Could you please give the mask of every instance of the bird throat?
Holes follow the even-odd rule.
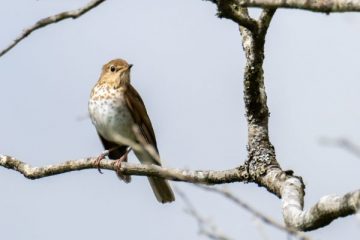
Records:
[[[130,83],[130,80],[129,75],[122,73],[124,74],[120,74],[120,76],[101,76],[100,81],[99,79],[98,85],[106,85],[114,89],[117,89],[122,87],[127,88]]]

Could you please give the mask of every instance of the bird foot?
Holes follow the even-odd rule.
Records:
[[[128,158],[128,153],[129,153],[131,149],[129,146],[126,151],[123,156],[122,156],[118,159],[116,161],[114,165],[115,170],[118,177],[126,183],[129,183],[131,180],[131,176],[129,175],[125,175],[120,172],[122,162],[127,162]]]
[[[97,158],[94,163],[94,166],[96,166],[100,174],[103,174],[100,168],[100,164],[101,160],[103,160],[107,155],[108,157],[108,155],[110,151],[108,150],[106,150],[100,154]]]

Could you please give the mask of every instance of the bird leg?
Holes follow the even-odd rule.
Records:
[[[120,170],[121,168],[121,163],[123,162],[127,162],[128,157],[128,153],[133,149],[131,147],[127,147],[126,152],[118,159],[116,161],[114,165],[115,170],[118,177],[126,183],[129,183],[131,180],[131,176],[129,175],[125,175],[121,174]]]
[[[109,149],[102,152],[97,158],[94,163],[94,166],[96,166],[99,172],[99,173],[103,174],[100,168],[100,164],[101,160],[102,160],[107,156],[108,156],[110,152],[118,148],[116,147]]]

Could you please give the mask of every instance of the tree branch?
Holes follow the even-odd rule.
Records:
[[[246,8],[242,7],[234,0],[221,0],[217,1],[218,10],[218,14],[217,15],[221,18],[226,18],[232,20],[238,24],[250,30],[251,31],[257,31],[258,27],[258,25],[256,21],[251,18],[250,17]]]
[[[237,4],[243,7],[248,7],[271,8],[290,8],[306,10],[317,12],[331,13],[332,12],[356,12],[360,11],[360,2],[357,0],[235,0]]]
[[[294,229],[287,227],[282,224],[279,223],[273,219],[269,217],[264,215],[264,214],[252,207],[236,196],[231,192],[225,189],[221,189],[213,187],[206,186],[196,185],[197,186],[208,191],[214,192],[223,196],[231,201],[240,207],[253,214],[253,215],[261,220],[266,223],[278,229],[296,237],[303,240],[309,240],[310,238]]]
[[[356,213],[359,208],[359,192],[350,193],[342,197],[324,197],[321,201],[308,211],[303,211],[305,187],[301,177],[293,176],[293,171],[283,171],[277,161],[274,148],[269,139],[268,127],[269,113],[265,88],[263,67],[265,36],[276,6],[272,5],[268,9],[264,9],[260,17],[256,22],[257,28],[250,28],[237,21],[233,11],[227,11],[228,18],[233,20],[239,24],[240,33],[242,37],[242,43],[246,58],[246,64],[244,74],[244,98],[248,128],[248,158],[245,165],[249,173],[249,181],[265,187],[269,191],[282,198],[283,211],[283,215],[288,228],[304,231],[310,230],[325,226],[337,218]],[[228,8],[233,9],[244,9],[246,15],[247,10],[239,4],[245,2],[237,1],[228,1]],[[309,2],[321,2],[319,1],[306,1]],[[221,1],[218,1],[219,8]]]
[[[191,170],[175,169],[166,168],[155,165],[146,165],[138,164],[122,163],[120,170],[121,174],[127,175],[150,176],[154,176],[164,178],[175,181],[179,181],[195,183],[210,184],[218,184],[234,182],[241,182],[246,181],[247,175],[246,169],[242,167],[221,171],[199,170],[195,171]],[[97,169],[97,165],[95,164],[96,158],[86,158],[67,161],[63,163],[38,167],[34,167],[10,156],[0,155],[0,166],[17,171],[24,175],[24,177],[31,179],[37,179],[73,171],[77,171],[87,169]],[[100,168],[116,171],[115,161],[105,159],[100,162]]]
[[[276,8],[272,8],[268,9],[263,9],[258,21],[259,29],[260,30],[259,35],[263,38],[265,39],[266,34],[273,16],[275,14]]]
[[[281,193],[283,202],[282,207],[285,223],[289,226],[306,231],[317,229],[325,226],[329,224],[334,220],[340,217],[343,217],[357,213],[360,208],[360,190],[348,193],[343,196],[332,196],[330,195],[322,197],[316,204],[307,211],[303,211],[302,201],[303,197],[300,193],[292,188],[298,188],[298,183],[291,180],[287,180]]]
[[[23,30],[22,34],[19,35],[12,43],[2,50],[0,52],[0,57],[1,57],[13,48],[20,42],[27,37],[33,32],[48,25],[59,22],[66,19],[71,18],[75,19],[81,16],[87,12],[101,4],[101,3],[105,1],[106,0],[92,0],[92,1],[85,5],[85,6],[75,10],[68,11],[62,12],[58,14],[44,18],[40,20],[33,25],[28,28]]]

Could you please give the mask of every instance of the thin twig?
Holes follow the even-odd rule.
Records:
[[[266,233],[263,227],[262,223],[258,218],[254,217],[254,223],[257,228],[260,235],[263,239],[264,240],[268,240],[270,239]]]
[[[266,34],[273,16],[274,16],[276,9],[277,8],[272,8],[268,9],[263,9],[258,21],[257,20],[259,27],[260,31],[259,33],[260,37],[265,38]]]
[[[311,239],[304,234],[293,229],[287,227],[279,223],[273,219],[265,215],[259,211],[255,209],[245,202],[237,197],[231,192],[225,189],[220,189],[218,188],[201,185],[195,185],[197,186],[208,191],[214,192],[221,195],[230,200],[242,208],[251,213],[259,219],[268,224],[280,230],[290,234],[302,240],[308,240]]]
[[[175,186],[174,189],[177,195],[182,199],[186,206],[185,212],[189,214],[190,216],[194,217],[198,224],[199,232],[199,233],[204,235],[208,237],[209,239],[218,240],[229,240],[233,239],[227,236],[219,230],[219,228],[206,219],[198,213],[198,212],[185,193]]]
[[[24,29],[22,33],[15,39],[14,39],[12,43],[2,50],[0,52],[0,57],[1,57],[13,48],[20,42],[27,37],[33,32],[48,25],[59,22],[66,19],[71,18],[75,19],[81,16],[92,9],[96,7],[100,4],[107,0],[93,0],[84,6],[78,9],[69,11],[62,12],[58,14],[44,18],[38,21],[33,25],[28,28]]]

